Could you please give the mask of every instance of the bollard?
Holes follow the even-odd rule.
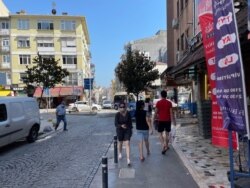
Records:
[[[114,163],[117,164],[118,162],[118,154],[117,141],[117,136],[114,136]]]
[[[102,187],[104,188],[108,188],[108,161],[106,156],[103,156],[102,159]]]

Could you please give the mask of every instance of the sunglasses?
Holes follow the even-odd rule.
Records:
[[[125,108],[125,106],[121,106],[118,108]]]

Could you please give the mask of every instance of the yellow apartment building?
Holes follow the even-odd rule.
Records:
[[[57,60],[59,60],[59,65],[68,70],[71,74],[65,79],[65,83],[63,86],[59,86],[61,93],[52,91],[52,97],[56,97],[74,95],[83,95],[83,79],[91,77],[91,70],[89,46],[90,42],[86,21],[84,16],[71,16],[66,13],[56,14],[56,10],[53,9],[50,15],[29,15],[23,10],[14,14],[10,14],[5,6],[1,6],[4,2],[0,1],[0,38],[1,42],[0,57],[0,72],[6,74],[6,85],[10,85],[13,89],[21,90],[24,86],[22,79],[25,75],[26,65],[32,66],[33,58],[39,54],[44,58],[49,58],[53,57]],[[39,89],[36,90],[35,96],[39,97]]]

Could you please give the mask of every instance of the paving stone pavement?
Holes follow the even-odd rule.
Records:
[[[192,175],[194,179],[201,188],[225,188],[230,187],[230,183],[227,178],[227,171],[229,171],[229,162],[228,149],[220,148],[216,147],[211,144],[211,139],[205,139],[199,136],[198,127],[196,118],[181,118],[177,120],[177,124],[175,140],[173,146],[176,151]]]

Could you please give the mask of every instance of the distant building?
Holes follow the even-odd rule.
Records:
[[[138,50],[142,52],[147,56],[150,57],[151,60],[157,62],[167,63],[167,32],[164,30],[159,30],[154,36],[146,38],[135,40],[130,42],[131,48],[132,46],[132,50]]]

